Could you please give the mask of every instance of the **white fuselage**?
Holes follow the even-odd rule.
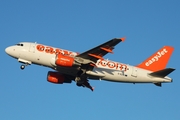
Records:
[[[126,64],[112,61],[108,60],[98,60],[95,66],[92,71],[86,71],[87,76],[91,79],[108,80],[106,81],[120,82],[141,83],[156,83],[161,82],[159,83],[166,82],[172,82],[172,79],[168,77],[161,78],[157,77],[153,77],[149,75],[147,75],[153,71],[150,71],[133,66]],[[23,42],[16,45],[6,48],[6,53],[15,58],[20,62],[27,64],[35,64],[45,66],[53,69],[65,74],[68,74],[74,76],[78,72],[71,67],[65,67],[57,66],[55,63],[55,59],[57,51],[58,52],[68,55],[72,57],[74,57],[79,54],[78,53],[48,46],[35,43],[25,42]]]

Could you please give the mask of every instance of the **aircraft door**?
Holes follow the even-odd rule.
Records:
[[[34,43],[30,44],[30,46],[29,51],[35,53],[35,47],[36,45],[37,44]]]
[[[133,77],[137,77],[137,73],[138,71],[137,67],[133,67],[132,70],[132,75]]]

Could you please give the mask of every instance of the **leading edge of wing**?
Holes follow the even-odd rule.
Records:
[[[112,39],[96,47],[82,53],[76,56],[76,57],[80,57],[85,59],[89,59],[95,62],[99,59],[100,59],[108,53],[113,53],[112,51],[116,45],[122,41],[126,40],[124,39],[126,38],[116,38]]]

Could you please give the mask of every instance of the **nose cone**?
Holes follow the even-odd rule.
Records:
[[[7,47],[5,50],[5,51],[9,56],[11,54],[11,50],[12,51],[10,47]]]
[[[11,56],[14,56],[14,50],[12,46],[11,47],[7,47],[5,50],[6,53]]]

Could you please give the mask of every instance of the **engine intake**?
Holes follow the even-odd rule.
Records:
[[[68,79],[63,75],[58,72],[55,72],[49,71],[47,75],[47,81],[53,83],[57,84],[70,83],[73,81],[69,79]]]

